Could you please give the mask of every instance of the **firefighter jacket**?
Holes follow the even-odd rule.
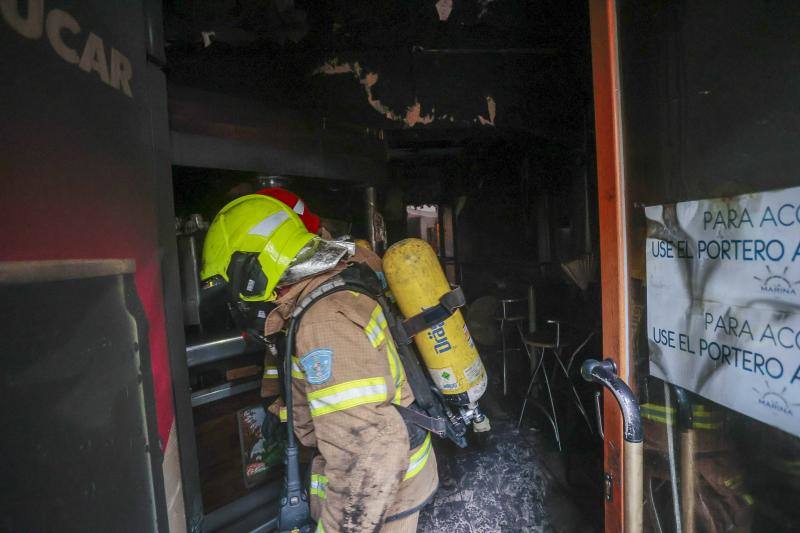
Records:
[[[412,448],[405,422],[393,404],[409,406],[414,399],[381,308],[376,301],[363,294],[343,290],[314,303],[302,319],[296,334],[296,354],[292,356],[293,408],[295,434],[303,445],[316,448],[319,453],[313,458],[310,482],[311,512],[318,525],[316,531],[377,531],[384,524],[417,512],[432,496],[439,484],[430,434]],[[298,283],[278,299],[276,308],[267,318],[265,331],[268,336],[283,328],[297,302],[322,283],[336,274],[347,265],[343,263],[335,270]]]
[[[268,398],[280,395],[280,387],[279,376],[276,357],[268,350],[265,355],[262,381],[260,394],[262,398]],[[370,250],[366,250],[360,247],[356,247],[356,253],[346,262],[351,263],[364,263],[371,267],[381,278],[383,275],[382,266],[382,262],[379,256]],[[278,348],[283,349],[282,338],[278,343]]]

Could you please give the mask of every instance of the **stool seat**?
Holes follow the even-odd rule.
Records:
[[[527,317],[523,316],[513,316],[507,317],[498,316],[494,317],[496,321],[513,322],[522,321],[527,319]]]
[[[527,336],[523,339],[524,343],[529,346],[534,348],[538,348],[555,349],[556,345],[555,337],[548,334],[544,334],[540,336],[533,335]]]
[[[504,304],[511,304],[525,302],[527,301],[527,297],[522,298],[516,297],[503,297],[505,298],[500,298],[499,301]]]
[[[561,349],[575,344],[575,338],[570,332],[566,332],[562,327],[558,345],[556,345],[556,332],[552,329],[548,328],[546,329],[540,329],[533,333],[525,333],[523,336],[523,342],[531,347],[544,348],[556,348]]]

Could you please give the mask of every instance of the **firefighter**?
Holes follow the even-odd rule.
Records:
[[[415,531],[419,512],[435,491],[439,482],[429,432],[406,422],[395,407],[408,408],[414,399],[380,305],[367,295],[343,290],[319,300],[306,311],[297,327],[292,366],[294,432],[301,443],[318,451],[312,462],[310,486],[311,514],[319,531],[371,531],[394,532]],[[343,242],[329,241],[308,232],[296,212],[281,202],[265,195],[247,195],[227,204],[212,222],[205,240],[202,277],[208,285],[228,284],[232,293],[245,302],[274,302],[275,306],[267,316],[264,334],[270,336],[288,325],[298,304],[316,288],[343,271],[353,259],[348,257],[352,249]]]
[[[280,338],[272,340],[273,347],[268,348],[265,357],[261,390],[261,394],[267,413],[262,431],[264,438],[268,439],[279,427],[278,418],[270,416],[269,407],[278,402],[272,411],[280,410],[283,401],[278,399],[280,388],[276,354],[280,342]],[[319,235],[325,239],[331,240],[331,235],[321,223],[320,217],[313,213],[305,202],[297,195],[286,189],[275,187],[259,189],[255,194],[269,196],[282,202],[292,209],[299,217],[305,226],[308,232]],[[362,239],[357,239],[355,243],[357,245],[351,261],[364,262],[376,272],[385,286],[385,280],[380,257],[373,252],[368,242]],[[256,316],[255,320],[260,321],[259,327],[263,327],[267,311],[263,311],[261,317]]]

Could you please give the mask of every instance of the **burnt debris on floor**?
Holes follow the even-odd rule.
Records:
[[[584,464],[578,464],[564,453],[557,450],[546,422],[533,415],[517,430],[516,423],[521,400],[512,387],[507,398],[500,397],[501,384],[498,378],[499,374],[490,368],[490,385],[481,403],[493,423],[491,432],[481,435],[470,434],[470,446],[465,449],[459,449],[446,441],[436,440],[436,453],[440,478],[440,488],[428,506],[421,511],[418,533],[477,533],[500,531],[527,532],[586,532],[599,531],[598,510],[602,505],[594,491],[588,490],[592,479],[597,473],[592,457],[584,458]],[[579,444],[575,441],[571,454],[576,455]]]
[[[453,533],[487,531],[547,531],[548,519],[544,505],[547,481],[532,447],[513,427],[509,421],[496,422],[491,433],[478,444],[473,444],[465,450],[459,450],[443,445],[436,449],[441,481],[440,488],[431,504],[422,512],[418,532],[448,531]]]

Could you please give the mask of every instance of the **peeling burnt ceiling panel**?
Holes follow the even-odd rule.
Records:
[[[354,53],[327,61],[315,70],[311,80],[317,94],[316,100],[322,113],[341,121],[363,123],[375,128],[389,129],[419,127],[442,128],[507,128],[527,130],[540,136],[561,140],[568,143],[581,141],[588,100],[576,74],[561,54],[550,50],[530,49],[507,54],[489,50],[470,53],[430,53],[426,50],[392,55],[385,53]]]
[[[335,116],[346,122],[366,123],[374,127],[390,127],[405,124],[407,108],[414,106],[413,86],[406,81],[410,79],[412,66],[408,51],[381,50],[373,52],[360,52],[346,53],[323,62],[313,70],[309,82],[314,91],[321,112],[331,116]]]
[[[564,0],[328,0],[166,0],[169,76],[174,83],[256,98],[276,108],[296,108],[325,120],[373,129],[519,128],[550,138],[579,142],[591,95],[588,44],[588,17],[585,2]]]
[[[465,89],[460,83],[466,77],[457,69],[445,69],[437,67],[426,72],[419,72],[421,66],[413,53],[408,66],[399,70],[386,65],[382,75],[380,70],[372,71],[358,61],[344,62],[336,57],[314,70],[313,75],[330,76],[344,76],[345,82],[336,95],[347,92],[363,93],[363,100],[383,119],[388,122],[383,126],[390,127],[395,124],[405,128],[436,123],[447,127],[480,125],[494,127],[497,110],[496,101],[492,95],[495,91],[488,87],[493,83],[484,83],[482,88],[473,88],[462,94],[454,88]],[[405,96],[405,101],[397,101],[394,106],[380,98],[381,93],[394,96],[393,100],[397,100],[397,96]],[[420,96],[419,86],[434,84],[434,90]],[[331,104],[337,111],[339,107],[335,101]],[[330,85],[329,80],[324,80],[322,86]],[[373,115],[371,122],[381,122]],[[348,80],[352,77],[358,86]],[[382,86],[377,84],[383,79]],[[437,101],[440,105],[437,111]]]

